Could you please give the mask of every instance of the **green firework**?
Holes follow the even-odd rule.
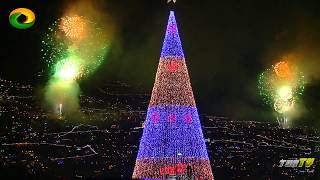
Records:
[[[105,38],[103,30],[96,24],[83,17],[82,17],[87,25],[86,27],[88,32],[85,37],[84,37],[79,40],[74,40],[67,37],[61,29],[60,25],[64,18],[61,18],[56,21],[49,27],[47,32],[44,36],[42,42],[42,50],[41,48],[43,62],[45,61],[51,74],[54,75],[56,72],[56,66],[67,60],[72,60],[72,63],[78,66],[77,79],[81,79],[86,77],[95,71],[103,62],[110,46],[110,42]],[[77,57],[77,61],[76,64],[73,57]]]
[[[259,94],[262,98],[265,103],[276,110],[277,112],[282,113],[286,112],[292,107],[293,107],[295,103],[299,102],[302,95],[304,91],[305,84],[306,82],[303,73],[296,70],[292,78],[288,79],[283,79],[279,78],[273,70],[273,66],[271,69],[268,69],[259,75],[258,82],[258,86]]]

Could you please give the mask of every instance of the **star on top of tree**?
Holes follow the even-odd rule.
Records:
[[[177,0],[167,0],[167,3],[170,3],[172,1],[174,3],[176,3]]]

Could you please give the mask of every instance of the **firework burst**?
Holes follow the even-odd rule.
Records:
[[[96,24],[84,17],[75,15],[76,16],[68,16],[57,20],[49,27],[47,33],[44,35],[42,43],[43,47],[41,51],[42,53],[42,59],[47,63],[50,74],[48,85],[46,87],[45,97],[47,102],[60,118],[62,114],[62,106],[63,104],[64,110],[63,114],[70,113],[79,108],[79,97],[80,89],[77,81],[85,78],[96,70],[102,63],[108,50],[109,42],[105,35],[104,31]],[[57,112],[57,105],[61,108]]]
[[[291,110],[294,106],[296,102],[299,102],[300,97],[304,91],[305,79],[301,71],[300,73],[297,68],[284,61],[280,61],[274,65],[271,69],[268,69],[259,76],[258,87],[260,96],[262,97],[266,104],[267,104],[274,108],[276,112],[283,114]]]
[[[81,64],[75,59],[65,59],[63,60],[58,62],[55,67],[54,70],[55,71],[54,76],[60,79],[65,80],[74,80],[78,78],[80,76],[81,78],[81,74],[78,73],[82,72],[80,70],[81,68],[79,64]]]
[[[105,38],[103,30],[91,21],[84,17],[75,15],[76,16],[69,16],[61,18],[56,21],[49,27],[47,32],[44,36],[42,42],[43,49],[41,49],[42,55],[42,59],[46,62],[49,69],[51,69],[51,74],[55,75],[56,71],[56,67],[62,64],[66,64],[65,60],[72,60],[71,64],[77,64],[78,68],[76,74],[78,74],[75,79],[80,79],[86,77],[97,69],[102,63],[109,48],[109,41]],[[77,56],[78,62],[74,63],[73,57]]]
[[[59,27],[64,33],[66,37],[70,38],[72,40],[80,40],[86,36],[87,30],[88,29],[86,20],[83,17],[75,15],[76,16],[67,16],[61,19],[61,21]]]
[[[286,61],[281,61],[277,63],[276,63],[273,68],[276,75],[278,77],[281,79],[290,79],[292,74],[291,69]]]

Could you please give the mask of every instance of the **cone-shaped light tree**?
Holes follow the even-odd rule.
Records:
[[[133,175],[133,179],[154,178],[164,178],[169,175],[190,174],[196,179],[213,179],[210,163],[207,152],[199,118],[191,86],[187,68],[175,18],[173,10],[171,11],[169,18],[162,50],[152,94],[148,109],[142,138],[140,144]]]

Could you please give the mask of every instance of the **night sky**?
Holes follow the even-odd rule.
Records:
[[[259,73],[288,53],[298,53],[300,58],[295,61],[307,75],[308,83],[303,99],[303,109],[298,121],[310,124],[319,124],[320,110],[320,68],[318,68],[320,64],[320,4],[316,1],[286,0],[262,0],[258,1],[238,0],[226,0],[222,1],[208,0],[199,1],[193,0],[177,0],[175,7],[176,15],[190,76],[198,108],[201,113],[213,114],[246,120],[272,120],[272,109],[264,104],[258,94],[257,87],[257,80]],[[164,0],[92,0],[93,4],[101,13],[100,19],[106,19],[108,23],[112,22],[115,33],[110,51],[106,57],[105,62],[95,74],[80,83],[82,89],[96,88],[107,80],[119,80],[150,93],[153,85],[168,16],[169,9]],[[41,39],[50,24],[63,15],[64,9],[78,1],[22,0],[2,0],[0,7],[1,15],[1,24],[0,77],[14,81],[30,83],[40,87],[44,86],[47,80],[46,65],[41,59]],[[8,16],[12,10],[19,7],[29,8],[36,13],[36,24],[29,29],[21,30],[13,28],[8,21]],[[37,73],[43,70],[45,76],[41,78],[37,77]]]

